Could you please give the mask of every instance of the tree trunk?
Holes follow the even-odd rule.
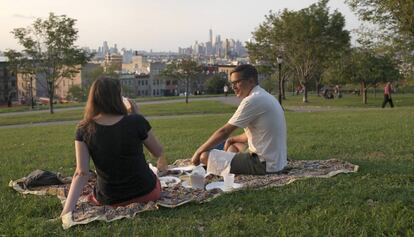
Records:
[[[7,107],[12,107],[12,92],[9,92],[7,98]]]
[[[363,81],[361,83],[361,92],[363,100],[363,102],[362,100],[363,104],[367,104],[367,92],[366,83],[367,82]]]
[[[281,106],[282,104],[282,82],[280,78],[279,77],[278,85],[279,83],[278,88],[278,100]]]
[[[285,100],[286,100],[285,91],[285,80],[286,79],[282,78],[282,99]]]
[[[302,84],[303,90],[303,101],[304,103],[308,103],[308,90],[306,85],[304,84]]]
[[[319,98],[320,95],[320,87],[319,89],[320,85],[319,81],[316,80],[315,83],[316,89],[316,93]]]
[[[189,94],[188,96],[189,92],[188,94],[189,88],[189,80],[190,79],[186,78],[186,90],[185,101],[187,105],[188,103],[188,98]]]
[[[54,113],[53,102],[53,97],[54,93],[53,82],[48,82],[49,84],[49,99],[50,113],[52,114]]]

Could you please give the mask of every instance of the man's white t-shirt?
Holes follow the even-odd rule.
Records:
[[[278,101],[271,95],[259,86],[255,86],[248,96],[243,99],[232,117],[228,122],[230,124],[244,129],[248,139],[248,146],[250,151],[257,154],[260,160],[266,162],[266,172],[276,172],[282,170],[287,164],[287,132],[284,112]]]

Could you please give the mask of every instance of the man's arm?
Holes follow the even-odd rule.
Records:
[[[210,150],[222,142],[229,137],[232,132],[238,128],[238,127],[235,126],[227,123],[225,125],[214,132],[207,141],[198,148],[191,159],[193,164],[198,165],[200,162],[200,156],[202,153]]]

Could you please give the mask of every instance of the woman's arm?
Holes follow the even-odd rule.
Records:
[[[147,149],[154,157],[158,158],[157,163],[157,167],[159,171],[163,171],[166,170],[168,164],[166,160],[163,156],[163,148],[159,141],[158,140],[154,135],[151,130],[148,132],[148,136],[146,140],[144,140],[144,144]]]
[[[63,209],[61,215],[62,216],[67,213],[73,211],[75,207],[83,188],[87,182],[89,178],[89,152],[85,142],[75,141],[76,161],[76,170],[74,174],[68,195]]]

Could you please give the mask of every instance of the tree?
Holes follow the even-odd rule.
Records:
[[[328,64],[326,69],[322,72],[321,76],[321,80],[323,84],[336,85],[343,85],[349,82],[350,73],[348,72],[350,60],[350,55],[351,51],[344,51],[341,55],[341,56],[336,58],[333,60]]]
[[[398,65],[396,61],[389,55],[385,55],[377,54],[374,50],[365,48],[354,48],[350,55],[350,60],[346,70],[349,74],[350,82],[360,83],[361,87],[362,101],[365,105],[367,102],[367,88],[371,86],[376,87],[380,83],[390,81],[394,81],[400,79],[401,75],[398,69]]]
[[[9,62],[7,68],[9,72],[10,73],[6,73],[9,78],[9,80],[11,79],[11,75],[15,75],[17,80],[17,74],[19,73],[21,66],[20,64],[23,63],[23,59],[21,63],[18,62],[22,59],[22,55],[21,53],[14,50],[9,50],[4,53],[4,54],[8,59]],[[9,86],[5,87],[5,94],[7,97],[7,101],[8,107],[12,107],[12,96],[11,96],[13,92]],[[21,77],[26,79],[28,77]]]
[[[227,83],[226,74],[222,73],[218,73],[220,74],[215,74],[215,75],[209,78],[205,81],[204,85],[208,94],[219,94],[223,92],[224,85]]]
[[[360,16],[362,20],[369,21],[373,23],[378,24],[384,29],[388,30],[395,33],[408,34],[414,37],[414,1],[410,0],[348,0],[346,1],[355,12]]]
[[[381,40],[380,43],[388,47],[388,53],[394,53],[396,58],[402,61],[401,68],[406,75],[407,76],[412,78],[414,74],[414,47],[414,1],[410,0],[345,0],[355,12],[359,15],[361,19],[372,23],[380,27],[375,31],[373,35]]]
[[[71,100],[74,100],[79,102],[81,101],[85,101],[85,100],[87,96],[84,89],[79,85],[74,85],[70,87],[68,91],[68,94]]]
[[[284,61],[282,70],[290,71],[292,75],[296,77],[304,90],[303,102],[308,102],[307,96],[308,92],[308,88],[311,80],[318,80],[327,63],[333,58],[337,57],[338,53],[349,48],[350,42],[349,32],[344,29],[345,24],[345,20],[342,14],[337,11],[330,14],[327,6],[328,0],[321,0],[317,4],[313,4],[309,7],[298,11],[290,11],[286,9],[282,12],[276,13],[270,12],[266,19],[253,34],[254,42],[246,44],[250,55],[255,60],[262,60],[270,63],[275,72],[277,64],[277,56],[282,56]]]
[[[62,15],[60,16],[50,13],[48,18],[44,20],[40,18],[36,19],[32,25],[25,28],[16,28],[11,32],[23,47],[23,52],[24,60],[33,62],[31,67],[23,63],[21,64],[24,69],[32,70],[40,85],[46,89],[49,99],[50,113],[53,113],[53,100],[55,92],[55,88],[59,85],[64,78],[72,78],[80,69],[92,56],[85,51],[73,45],[77,39],[78,30],[74,28],[76,20]]]
[[[164,70],[160,73],[162,77],[163,76],[176,78],[178,80],[184,80],[185,82],[185,102],[188,103],[189,89],[190,80],[195,80],[198,75],[202,72],[202,67],[195,61],[190,58],[182,58],[184,59],[180,59],[174,60],[168,64]]]

